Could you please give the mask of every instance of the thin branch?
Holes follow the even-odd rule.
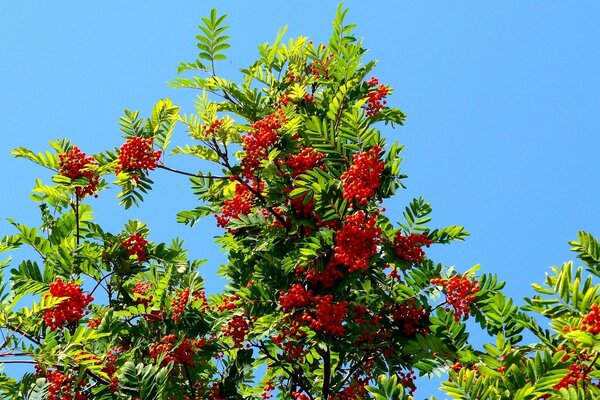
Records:
[[[310,393],[308,388],[305,384],[303,377],[296,372],[291,371],[284,366],[280,364],[279,366],[291,379],[295,379],[297,384],[300,386],[301,390],[305,391],[306,393]],[[255,346],[259,348],[267,358],[275,362],[280,363],[281,360],[278,359],[272,355],[271,355],[263,341],[255,342]]]
[[[164,165],[157,165],[157,168],[163,169],[171,172],[187,176],[199,178],[214,179],[229,179],[231,178],[226,176],[208,175],[202,175],[191,173],[173,168],[167,166],[163,164]]]
[[[7,324],[5,329],[11,330],[20,334],[27,339],[34,343],[38,345],[41,345],[41,341],[38,339],[34,337],[19,327],[12,325]]]
[[[262,202],[264,207],[285,227],[288,232],[291,229],[291,225],[277,212],[275,210],[272,206],[268,206],[266,200],[259,191],[255,189],[247,182],[242,179],[243,178],[238,177],[237,181],[243,184]]]
[[[74,210],[76,222],[76,248],[78,248],[80,243],[80,226],[79,205],[79,197],[75,194],[75,199]]]
[[[10,351],[12,352],[0,353],[0,357],[17,357],[21,356],[32,357],[33,355],[28,353],[20,352],[14,352]]]
[[[114,271],[112,271],[100,279],[90,293],[90,295],[94,295],[93,294],[98,287],[101,286],[104,288],[105,287],[101,285],[102,281],[109,277],[116,272]],[[105,290],[107,290],[106,287]]]
[[[330,392],[331,376],[331,354],[328,346],[326,350],[322,355],[323,359],[323,372],[324,370],[323,376],[322,399],[329,399]]]
[[[584,375],[587,375],[593,367],[596,362],[600,356],[600,352],[599,354],[598,352],[592,361],[588,366],[584,372]]]
[[[192,397],[193,398],[197,398],[196,391],[194,387],[194,384],[192,380],[191,375],[189,371],[188,366],[184,364],[184,371],[189,384],[190,390],[190,394]]]
[[[38,363],[34,360],[4,360],[3,359],[2,364],[36,364]]]

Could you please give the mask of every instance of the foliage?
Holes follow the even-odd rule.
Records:
[[[272,44],[259,45],[259,59],[243,70],[240,84],[219,76],[216,71],[229,47],[225,17],[213,10],[200,26],[198,59],[180,64],[172,86],[199,90],[194,114],[184,114],[168,99],[159,100],[147,118],[127,109],[121,121],[125,144],[90,157],[66,140],[51,143],[52,151],[37,153],[21,147],[12,153],[54,171],[51,185],[37,181],[32,198],[39,203],[42,221],[37,228],[11,221],[16,231],[0,241],[1,253],[29,246],[37,256],[12,266],[9,258],[0,265],[10,273],[10,285],[2,285],[0,317],[5,335],[1,356],[7,361],[35,364],[35,372],[16,379],[0,374],[0,392],[6,399],[270,399],[412,399],[417,376],[451,372],[443,388],[454,398],[537,398],[565,393],[595,393],[596,346],[593,319],[598,289],[568,264],[535,289],[544,297],[533,297],[521,311],[500,292],[504,284],[491,274],[476,276],[477,266],[461,274],[427,258],[427,247],[464,239],[469,234],[460,226],[430,228],[432,206],[421,197],[407,204],[402,222],[392,223],[381,203],[402,188],[405,177],[400,168],[402,145],[395,142],[388,146],[379,128],[401,126],[406,115],[386,102],[394,90],[370,75],[376,62],[363,60],[366,51],[345,18],[348,11],[339,6],[329,43],[317,45],[304,36],[284,42],[284,28]],[[223,292],[207,299],[197,269],[203,261],[189,260],[180,240],[153,244],[147,225],[132,220],[119,232],[107,232],[94,220],[91,204],[111,179],[120,188],[119,201],[126,208],[139,204],[152,188],[151,171],[158,168],[188,177],[199,206],[177,213],[178,221],[191,226],[210,214],[225,231],[217,240],[229,258],[219,272],[229,281]],[[171,137],[178,124],[186,128],[191,143],[170,150],[170,155],[189,155],[210,166],[205,172],[180,171],[165,164]],[[592,274],[597,275],[599,247],[595,238],[583,233],[573,245]],[[472,316],[497,342],[478,352],[469,342],[465,323]],[[527,312],[537,312],[552,319],[554,333],[544,330]],[[574,364],[585,377],[557,389]],[[524,328],[541,338],[540,344],[521,346]]]

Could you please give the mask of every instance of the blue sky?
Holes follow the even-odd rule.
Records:
[[[547,268],[573,258],[567,243],[581,229],[600,235],[599,183],[600,99],[599,6],[597,2],[537,1],[457,2],[347,1],[350,21],[355,22],[371,57],[380,61],[374,74],[396,89],[390,101],[409,115],[405,127],[384,131],[389,138],[406,144],[403,166],[409,187],[386,204],[390,215],[399,221],[401,209],[414,197],[423,196],[434,205],[433,225],[461,224],[472,233],[467,242],[430,249],[430,257],[465,270],[476,264],[508,281],[507,292],[518,299],[531,294],[530,283],[543,280]],[[176,64],[195,59],[197,26],[213,6],[230,15],[232,43],[228,60],[221,67],[222,74],[234,77],[255,58],[257,44],[272,40],[280,27],[288,24],[288,37],[304,35],[318,41],[327,39],[337,3],[320,1],[261,1],[85,2],[4,2],[0,7],[0,113],[4,125],[0,134],[0,162],[4,187],[0,194],[0,216],[36,224],[37,207],[27,199],[35,177],[50,177],[43,170],[7,154],[18,145],[42,151],[49,140],[67,136],[88,154],[121,144],[118,120],[124,108],[137,109],[146,115],[156,100],[169,96],[189,112],[195,93],[168,88],[166,82],[176,76]],[[214,291],[223,283],[212,276],[223,259],[211,238],[219,232],[210,218],[192,229],[175,224],[175,211],[195,206],[186,179],[157,171],[153,176],[157,186],[142,207],[125,212],[116,205],[114,189],[93,202],[99,222],[118,230],[129,217],[148,221],[155,242],[179,236],[186,241],[193,257],[210,259],[204,270]],[[169,165],[193,168],[188,159],[171,158]],[[0,233],[11,233],[9,224],[1,220]],[[181,130],[177,142],[186,141]],[[418,398],[430,393],[424,387]]]

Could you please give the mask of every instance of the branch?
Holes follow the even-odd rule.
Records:
[[[239,177],[238,177],[237,181],[243,184],[262,202],[264,207],[285,227],[288,232],[291,228],[291,225],[278,213],[274,209],[272,206],[268,206],[266,200],[259,191],[255,189],[248,183]]]
[[[98,287],[101,286],[102,281],[109,277],[116,272],[114,271],[112,271],[100,279],[90,293],[90,295],[94,295],[93,294]]]
[[[6,328],[20,334],[27,339],[36,344],[41,346],[41,341],[35,337],[31,335],[19,327],[8,324],[6,324]]]
[[[197,398],[196,393],[192,379],[187,365],[184,364],[184,370],[190,389],[190,394],[193,398]]]
[[[280,368],[291,378],[289,379],[297,378],[298,381],[296,383],[300,386],[301,390],[307,393],[310,393],[308,387],[304,385],[306,383],[302,376],[301,376],[296,372],[291,371],[284,366],[280,364]],[[275,362],[280,363],[280,360],[275,357],[271,355],[263,341],[255,342],[255,346],[259,348],[267,358]]]
[[[322,399],[329,399],[331,378],[331,354],[328,346],[327,349],[322,355],[323,359],[323,368],[324,372],[323,376]]]
[[[191,173],[173,168],[167,166],[163,164],[164,165],[157,165],[157,168],[163,169],[168,171],[187,176],[199,178],[214,179],[230,179],[230,177],[226,176],[206,175],[202,175]]]
[[[34,360],[4,360],[3,359],[2,364],[36,364],[38,363]]]

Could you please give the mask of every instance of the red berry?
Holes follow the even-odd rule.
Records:
[[[379,160],[381,149],[378,145],[368,151],[359,153],[353,156],[353,163],[345,173],[341,176],[343,191],[343,197],[350,200],[355,200],[359,202],[359,205],[364,206],[375,194],[381,183],[381,175],[385,167],[385,163]]]
[[[156,169],[159,160],[162,154],[162,150],[158,150],[154,151],[153,146],[153,138],[144,138],[137,136],[133,136],[126,141],[120,148],[119,156],[115,169],[115,173],[128,172],[133,176],[136,181],[139,179],[136,173],[138,171],[144,171]]]
[[[43,317],[46,324],[52,331],[62,328],[65,324],[78,322],[84,316],[84,310],[93,300],[92,295],[84,295],[79,284],[72,282],[64,283],[60,278],[49,284],[50,292],[44,296],[48,298],[54,297],[59,298],[66,298],[51,308],[45,310]]]
[[[92,156],[86,157],[85,153],[81,152],[77,146],[73,146],[67,153],[59,155],[59,173],[73,180],[82,179],[87,179],[87,185],[74,188],[77,198],[82,198],[88,195],[93,195],[97,198],[97,188],[100,179],[93,166],[97,165],[97,161]]]

